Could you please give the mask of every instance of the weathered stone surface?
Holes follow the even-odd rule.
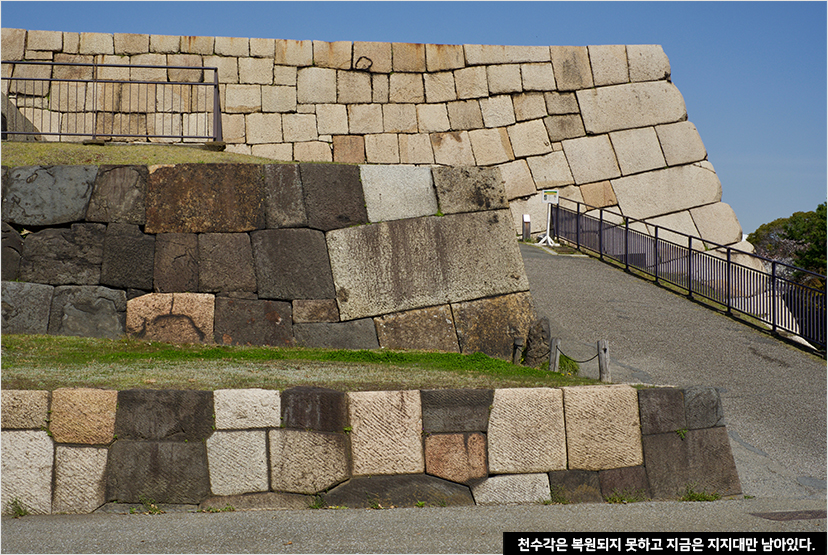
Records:
[[[311,67],[298,69],[297,78],[297,99],[300,104],[313,104],[336,103],[336,70],[331,68]]]
[[[337,73],[337,105],[320,105],[316,108],[317,117],[321,118],[321,114],[324,110],[319,110],[324,106],[329,106],[337,111],[343,118],[339,124],[345,127],[338,133],[347,133],[347,126],[346,105],[360,103],[370,103],[372,99],[371,76],[367,73],[359,72],[341,71]],[[320,134],[329,134],[334,131],[324,131],[321,125],[319,129]],[[348,61],[350,64],[350,55]]]
[[[108,450],[104,448],[86,447],[70,447],[58,445],[55,452],[55,486],[52,507],[53,513],[87,514],[92,512],[105,503],[106,469]]]
[[[2,264],[2,281],[13,281],[17,280],[19,275],[20,261],[23,249],[23,240],[20,234],[12,227],[4,221],[2,223],[2,256],[0,256],[0,261]]]
[[[669,79],[671,73],[669,61],[663,50],[661,45],[627,45],[627,55],[629,67],[630,81],[634,82],[645,81],[654,81],[658,80]]]
[[[399,152],[398,139],[396,134],[373,134],[365,136],[365,141],[366,161],[370,164],[400,164]]]
[[[314,499],[305,495],[276,492],[267,492],[265,493],[254,493],[242,495],[222,496],[211,497],[201,502],[198,507],[199,510],[216,509],[220,510],[230,506],[237,510],[276,510],[281,509],[298,510],[307,509]]]
[[[489,129],[480,129],[469,131],[469,137],[477,166],[483,166],[502,163],[514,159],[514,154],[509,140],[508,131],[504,128],[493,128]]]
[[[433,133],[429,135],[434,156],[434,160],[436,164],[448,166],[474,166],[475,164],[469,137],[469,133],[465,131],[455,131],[444,133]]]
[[[246,429],[276,427],[281,426],[281,415],[280,392],[271,390],[257,389],[224,389],[213,391],[213,400],[215,411],[215,425],[217,430],[236,429]]]
[[[51,305],[48,333],[54,335],[63,335],[83,337],[98,337],[117,339],[123,336],[125,328],[127,300],[125,291],[98,286],[59,286],[54,289]]]
[[[198,443],[211,435],[212,431],[214,409],[213,394],[209,391],[175,390],[139,390],[123,390],[117,393],[118,410],[115,422],[115,432],[119,439],[136,440],[157,440],[183,442],[190,441]]]
[[[615,206],[618,202],[613,190],[610,181],[601,181],[582,185],[580,188],[584,203],[588,205],[591,209]]]
[[[250,237],[244,233],[204,233],[198,235],[199,285],[199,292],[223,292],[232,291],[255,292],[257,287]]]
[[[563,395],[561,390],[546,388],[495,389],[488,430],[488,454],[490,473],[522,474],[566,469],[566,439],[564,427]]]
[[[214,337],[217,344],[234,345],[256,345],[289,346],[293,344],[291,304],[286,302],[220,297],[216,299],[215,310]]]
[[[374,475],[423,473],[424,467],[422,436],[422,417],[419,391],[381,391],[377,392],[348,392],[348,407],[350,423],[352,427],[351,437],[353,468],[353,475]]]
[[[617,496],[650,499],[651,497],[647,476],[647,472],[643,466],[620,468],[604,470],[598,472],[601,489],[601,493],[604,499]]]
[[[360,179],[360,170],[358,166],[322,164],[300,164],[300,170],[309,227],[325,231],[361,224],[368,223],[368,219]]]
[[[425,167],[397,166],[376,166],[364,165],[359,168],[365,198],[368,221],[373,222],[402,219],[435,214],[438,210],[437,200],[432,182],[431,168]]]
[[[686,428],[684,398],[682,390],[674,388],[650,388],[638,390],[638,401],[642,435],[658,434],[678,431]]]
[[[623,175],[628,175],[665,167],[666,163],[654,127],[613,132],[609,134],[610,139],[617,158],[618,165]]]
[[[563,141],[563,150],[569,163],[576,185],[620,177],[621,175],[611,143],[607,135],[601,135],[596,137],[585,137]]]
[[[629,74],[626,49],[625,45],[591,45],[587,47],[592,70],[593,80],[595,86],[604,86],[629,82]]]
[[[479,101],[485,127],[498,127],[514,125],[516,121],[515,113],[511,95],[497,95],[484,97]]]
[[[513,46],[491,45],[464,45],[463,47],[468,65],[495,64],[502,64],[528,62],[549,62],[549,48],[545,46]]]
[[[98,444],[108,444],[112,441],[115,431],[116,409],[118,398],[118,392],[114,390],[91,389],[87,388],[70,389],[62,388],[52,392],[50,431],[55,442],[93,445]]]
[[[694,124],[688,121],[658,126],[655,129],[667,164],[671,166],[697,162],[707,158],[707,152]]]
[[[269,430],[271,489],[278,491],[312,494],[326,490],[350,478],[349,449],[348,436],[342,432],[336,433],[283,429]]]
[[[534,321],[529,329],[526,341],[523,364],[530,367],[539,367],[548,368],[550,357],[551,343],[551,335],[548,318],[545,317]]]
[[[505,190],[498,171],[491,169],[471,167],[461,168],[433,168],[433,177],[441,212],[447,214],[478,211],[504,208],[508,206],[505,194]]]
[[[392,47],[391,43],[385,42],[363,42],[355,41],[353,44],[353,53],[354,69],[364,71],[384,73],[390,73],[392,69]]]
[[[299,166],[295,164],[265,165],[266,221],[268,228],[291,227],[301,227],[307,225],[307,216],[304,205],[302,184],[299,172]]]
[[[544,122],[550,141],[557,142],[567,139],[582,137],[586,134],[580,114],[564,114],[562,115],[554,115],[544,118]]]
[[[685,409],[686,424],[688,429],[696,429],[716,427],[724,425],[724,413],[719,392],[716,388],[708,387],[691,387],[683,390]]]
[[[243,232],[265,227],[265,198],[261,166],[250,164],[181,164],[173,166],[150,166],[147,189],[146,233],[191,232]]]
[[[594,87],[589,55],[587,47],[571,46],[554,46],[550,48],[552,65],[554,69],[555,79],[558,90],[563,91],[589,89]]]
[[[392,221],[334,231],[327,233],[328,248],[342,320],[348,320],[495,295],[529,290],[519,252],[513,238],[511,215],[505,210]]]
[[[517,123],[507,128],[513,151],[516,157],[522,157],[540,155],[548,153],[552,151],[551,142],[547,132],[547,129],[542,120],[538,119]]]
[[[254,232],[250,234],[255,264],[259,297],[263,298],[284,300],[301,299],[325,299],[334,297],[334,286],[324,233],[313,229],[279,229]]]
[[[488,474],[486,459],[487,448],[485,435],[480,433],[458,433],[456,434],[439,434],[426,436],[424,444],[425,454],[425,473],[451,481],[467,484],[475,480],[486,478]]]
[[[160,293],[185,292],[194,292],[198,290],[199,278],[198,235],[193,233],[162,233],[156,235],[154,263],[154,286],[156,291]]]
[[[313,64],[312,44],[312,40],[305,40],[299,41],[295,40],[277,39],[275,42],[275,62],[277,65],[300,66],[309,66]]]
[[[143,225],[146,219],[146,212],[145,199],[147,186],[148,170],[146,166],[114,166],[102,165],[99,169],[86,213],[86,219],[93,222],[116,223],[123,223]]]
[[[491,476],[484,481],[472,487],[472,492],[477,505],[539,504],[550,499],[550,486],[547,474],[539,473],[526,473],[524,474]]]
[[[482,114],[480,108],[479,102],[475,100],[467,100],[465,101],[449,102],[447,106],[449,118],[452,129],[459,130],[468,130],[482,128],[483,124]]]
[[[603,503],[598,472],[579,470],[562,470],[548,473],[552,497],[552,501],[564,501],[568,503]]]
[[[618,386],[592,386],[563,388],[568,462],[569,469],[598,470],[635,466],[643,464],[638,403],[636,390],[630,386],[620,385]]]
[[[400,154],[400,161],[404,164],[434,164],[434,157],[431,142],[428,134],[420,133],[422,134],[404,134],[398,135]]]
[[[24,430],[4,431],[0,434],[2,438],[2,496],[0,500],[3,515],[10,514],[9,503],[15,499],[32,514],[51,514],[52,498],[52,472],[54,457],[54,448],[52,440],[45,431]]]
[[[356,164],[364,164],[366,159],[365,154],[364,137],[357,135],[353,136],[347,135],[333,136],[333,161],[337,163]]]
[[[426,52],[424,44],[404,43],[392,43],[392,59],[393,63],[392,67],[394,72],[414,72],[421,73],[426,71]]]
[[[51,305],[54,290],[54,286],[33,283],[2,281],[2,327],[3,333],[16,334],[46,334],[48,329]]]
[[[416,350],[460,352],[450,306],[446,305],[384,315],[374,319],[381,348],[399,350]]]
[[[540,156],[527,158],[527,162],[537,189],[559,188],[564,186],[573,184],[574,180],[563,150]]]
[[[11,61],[22,60],[26,49],[26,39],[27,31],[24,29],[2,28],[2,41],[3,59]]]
[[[728,245],[740,242],[743,235],[741,226],[731,206],[727,203],[719,202],[713,204],[692,208],[690,213],[701,237],[719,245]]]
[[[206,440],[206,446],[211,488],[214,495],[235,495],[251,492],[268,491],[266,430],[245,430],[243,431],[218,431]]]
[[[524,339],[535,316],[531,295],[526,291],[512,294],[453,304],[452,306],[460,349],[462,353],[482,352],[493,357],[511,360],[514,349],[514,342],[516,338]]]
[[[307,300],[297,299],[292,302],[292,307],[293,323],[339,322],[339,310],[335,299],[309,299]]]
[[[98,170],[97,166],[29,166],[13,168],[8,172],[8,181],[4,180],[2,195],[2,220],[14,224],[37,226],[53,225],[84,220]]]
[[[28,235],[24,241],[23,254],[20,265],[20,279],[24,281],[57,285],[71,284],[88,285],[98,285],[100,278],[105,229],[103,224],[72,224],[70,229],[60,228],[46,229]]]
[[[127,503],[139,503],[144,498],[152,499],[157,503],[198,503],[210,496],[210,483],[206,447],[201,441],[185,442],[173,441],[138,441],[119,439],[110,447],[107,465],[106,500]]]
[[[299,386],[284,390],[281,397],[282,415],[282,425],[286,428],[293,428],[323,432],[342,432],[348,425],[348,414],[345,393],[327,388]]]
[[[149,290],[153,287],[155,248],[155,236],[142,233],[137,225],[124,223],[110,223],[105,231],[101,271],[101,284],[122,289],[132,288]]]
[[[194,293],[155,293],[131,299],[127,303],[126,333],[142,339],[178,343],[209,343],[213,341],[215,301],[213,295]]]
[[[589,134],[599,134],[611,131],[684,121],[687,116],[683,96],[672,83],[665,81],[650,82],[623,84],[576,91],[586,130]]]
[[[312,348],[343,349],[359,350],[364,349],[378,349],[379,345],[374,323],[371,318],[366,318],[348,321],[331,323],[298,323],[293,326],[294,337],[297,345]]]
[[[486,389],[438,389],[434,390],[421,390],[421,400],[423,424],[423,430],[428,433],[463,432],[487,432],[490,407],[492,406],[494,391]]]
[[[323,499],[328,506],[344,506],[350,508],[373,508],[378,505],[383,508],[398,507],[413,507],[422,502],[427,506],[473,506],[474,501],[468,487],[431,476],[419,474],[401,476],[362,476],[356,477],[324,494]]]
[[[13,390],[5,389],[0,392],[2,400],[2,414],[0,418],[3,429],[40,429],[47,425],[50,395],[50,391],[34,390]]]

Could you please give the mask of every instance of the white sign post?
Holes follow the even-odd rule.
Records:
[[[545,244],[549,246],[561,246],[553,240],[551,235],[552,219],[552,206],[558,204],[559,195],[559,191],[555,189],[550,190],[542,190],[542,201],[548,205],[547,222],[547,228],[545,237],[538,244]]]

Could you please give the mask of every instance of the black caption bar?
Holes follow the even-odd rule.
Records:
[[[503,554],[508,555],[562,553],[577,554],[655,553],[659,554],[716,553],[815,553],[825,554],[828,550],[825,533],[594,533],[572,532],[551,533],[537,532],[503,532]]]

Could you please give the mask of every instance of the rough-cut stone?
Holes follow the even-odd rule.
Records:
[[[63,335],[83,337],[98,337],[117,339],[124,335],[125,327],[127,300],[125,291],[96,286],[59,286],[54,289],[51,306],[48,333],[54,335]]]
[[[2,28],[2,48],[4,60],[12,61],[23,60],[24,53],[26,48],[26,39],[27,31],[24,29]]]
[[[348,425],[348,416],[345,393],[332,389],[316,387],[299,386],[284,390],[281,396],[282,418],[282,425],[286,428],[293,428],[323,432],[342,432]]]
[[[486,435],[479,433],[459,433],[455,434],[446,434],[428,435],[425,439],[424,445],[425,455],[425,473],[432,475],[454,482],[467,484],[475,480],[486,478],[488,474],[486,462]]]
[[[240,232],[265,228],[265,204],[261,166],[252,164],[182,164],[173,166],[150,166],[147,190],[147,214],[146,233],[185,232]]]
[[[595,137],[585,137],[563,141],[563,150],[569,163],[574,179],[577,184],[587,183],[620,177],[621,175],[611,143],[607,135],[602,135]]]
[[[578,101],[586,130],[590,134],[599,134],[611,131],[684,121],[687,116],[683,96],[672,83],[665,81],[623,84],[575,91]]]
[[[642,435],[658,434],[678,431],[686,428],[684,398],[682,390],[674,388],[650,388],[637,391]]]
[[[93,222],[116,223],[126,223],[140,225],[145,224],[145,201],[148,173],[147,166],[114,166],[102,165],[99,169],[86,213],[86,219]]]
[[[569,46],[554,46],[550,48],[552,64],[554,68],[555,80],[558,90],[564,91],[593,88],[592,71],[587,47]]]
[[[52,299],[54,290],[53,286],[34,283],[2,281],[2,327],[3,333],[16,334],[46,334],[48,329]]]
[[[559,188],[568,185],[574,184],[574,180],[565,156],[564,152],[561,150],[541,156],[526,158],[537,189]]]
[[[110,223],[105,231],[101,273],[101,285],[124,289],[131,288],[149,290],[153,288],[153,283],[155,248],[155,236],[142,233],[137,225],[122,223]]]
[[[430,139],[428,134],[402,134],[398,135],[400,155],[400,161],[404,164],[434,164],[434,156]]]
[[[424,44],[406,43],[392,43],[393,72],[412,72],[421,73],[426,71],[426,52]]]
[[[428,433],[467,432],[487,432],[490,408],[492,404],[494,391],[486,389],[438,389],[434,390],[420,390],[423,422],[423,430]]]
[[[578,503],[603,503],[598,472],[579,470],[562,470],[548,473],[552,502]]]
[[[52,505],[52,476],[54,456],[54,444],[46,431],[23,430],[2,432],[2,499],[0,499],[3,514],[10,514],[9,502],[16,500],[32,514],[50,514]]]
[[[669,79],[671,73],[669,61],[661,46],[659,45],[627,45],[627,54],[629,69],[630,81],[634,82],[645,81],[653,81]]]
[[[172,390],[121,390],[117,395],[118,409],[115,421],[115,433],[120,440],[154,440],[183,442],[190,441],[198,443],[211,435],[212,431],[214,408],[212,391]]]
[[[546,104],[543,93],[538,92],[536,93],[527,93],[516,95],[513,98],[516,119],[518,122],[546,117],[547,115]]]
[[[4,221],[2,224],[2,256],[0,256],[0,261],[2,264],[2,281],[13,281],[17,280],[19,275],[20,261],[23,249],[23,240],[20,234],[14,228]]]
[[[491,476],[484,481],[472,487],[472,492],[477,505],[539,504],[550,500],[550,486],[547,474],[541,473],[526,473],[524,474]]]
[[[610,181],[601,181],[582,185],[580,188],[584,203],[588,205],[590,209],[610,207],[616,205],[618,201],[615,195]]]
[[[206,440],[206,446],[211,488],[214,495],[234,495],[252,492],[268,491],[267,442],[265,430],[245,430],[243,431],[218,431]]]
[[[306,323],[335,322],[339,322],[339,310],[335,299],[297,299],[292,302],[292,314],[294,323]]]
[[[118,391],[85,388],[71,389],[62,388],[52,392],[50,431],[55,442],[92,445],[99,444],[108,444],[112,441],[115,431],[116,409],[118,398]]]
[[[364,165],[359,167],[365,199],[368,221],[373,222],[401,219],[435,214],[438,209],[437,200],[432,183],[431,169],[426,167],[395,166],[374,166]]]
[[[602,86],[618,84],[629,82],[629,74],[626,49],[625,45],[592,45],[587,47],[592,71],[593,81],[595,86]]]
[[[71,228],[52,228],[29,234],[24,241],[23,254],[20,265],[20,279],[29,282],[57,285],[71,284],[86,285],[99,285],[105,232],[106,227],[102,224],[72,224]]]
[[[396,134],[373,134],[365,136],[365,143],[366,161],[370,164],[391,164],[389,165],[399,164],[400,160],[399,156],[398,137]]]
[[[508,132],[503,128],[493,128],[491,129],[479,129],[470,131],[469,136],[473,153],[478,166],[483,166],[502,163],[514,159],[514,154],[509,139]]]
[[[688,429],[697,429],[724,426],[724,413],[719,392],[716,388],[708,387],[693,387],[683,390],[685,407],[686,424]]]
[[[302,227],[307,225],[307,216],[304,205],[302,184],[299,172],[299,166],[295,164],[265,165],[264,171],[265,179],[265,192],[266,222],[267,228],[294,227]]]
[[[697,162],[707,158],[707,152],[694,124],[688,121],[658,126],[655,129],[667,164],[671,166]]]
[[[601,494],[605,500],[612,497],[635,498],[642,500],[650,499],[651,495],[648,482],[647,472],[643,466],[630,467],[611,469],[599,471],[599,479],[601,487]]]
[[[198,507],[198,511],[208,511],[212,509],[222,510],[230,506],[238,511],[251,510],[278,510],[282,509],[295,510],[307,509],[313,501],[313,498],[305,495],[276,492],[265,492],[240,495],[210,497],[201,502]]]
[[[69,447],[58,445],[55,452],[55,485],[52,508],[53,513],[86,514],[92,512],[105,503],[106,469],[108,450],[104,448],[86,447]]]
[[[199,280],[198,237],[195,233],[162,233],[156,235],[154,263],[154,286],[156,291],[161,293],[184,292],[194,292],[198,290]]]
[[[554,90],[556,87],[556,78],[552,63],[530,63],[528,64],[521,64],[521,71],[523,87],[524,91],[541,91]]]
[[[14,224],[33,226],[53,225],[84,220],[98,170],[97,166],[29,166],[10,169],[7,182],[4,178],[2,194],[2,221]]]
[[[324,234],[320,231],[309,229],[280,229],[252,232],[251,237],[258,287],[259,298],[287,300],[298,299],[325,299],[334,297],[334,288]]]
[[[490,356],[507,360],[512,360],[515,339],[525,339],[531,324],[535,318],[535,314],[531,296],[527,291],[517,293],[452,304],[460,350],[464,354],[482,352]]]
[[[321,164],[300,164],[300,170],[309,227],[326,231],[366,223],[368,219],[360,179],[360,169],[356,166]]]
[[[285,347],[293,344],[291,303],[275,301],[220,297],[216,299],[215,312],[214,335],[216,344],[235,345],[264,345]]]
[[[450,130],[450,126],[448,116],[446,104],[419,104],[416,109],[418,124],[418,129],[421,133],[444,132]]]
[[[529,329],[527,338],[523,364],[530,367],[539,367],[548,368],[550,358],[551,344],[551,335],[548,317],[545,317],[534,321]]]
[[[560,389],[540,388],[495,389],[488,429],[488,456],[490,472],[514,474],[555,471],[566,469],[566,439],[564,427],[563,394]]]
[[[627,175],[665,167],[666,164],[659,141],[653,127],[613,132],[609,134],[617,159],[618,165],[623,175]]]
[[[532,195],[536,192],[536,186],[534,182],[528,165],[524,158],[508,163],[496,167],[500,172],[507,198],[511,200]]]
[[[2,414],[0,418],[3,429],[40,429],[48,424],[48,415],[50,395],[49,391],[37,390],[13,390],[5,389],[1,391],[2,405]]]
[[[497,94],[519,92],[523,90],[519,64],[503,64],[501,65],[495,65],[487,66],[487,77],[489,85],[489,90],[491,94]]]
[[[441,102],[446,102],[456,100],[457,98],[453,72],[428,73],[424,74],[424,80],[426,101],[430,103]],[[446,108],[443,106],[444,114]]]
[[[435,72],[462,68],[465,64],[463,46],[459,45],[425,44],[425,47],[427,72]]]
[[[467,100],[465,101],[449,102],[447,106],[449,118],[452,129],[457,130],[469,130],[483,128],[483,120],[479,102],[475,100]]]
[[[543,46],[513,46],[491,45],[464,45],[463,47],[468,65],[496,64],[502,64],[528,62],[548,62],[550,58],[549,53],[549,47]]]
[[[434,133],[429,135],[434,155],[435,163],[448,166],[473,166],[475,165],[468,132],[464,131],[455,131],[444,133]]]
[[[369,318],[331,323],[308,323],[294,324],[293,328],[296,345],[312,348],[339,349],[359,350],[364,349],[378,349],[379,345],[373,320]]]
[[[342,135],[344,136],[333,136],[333,161],[337,163],[352,164],[362,164],[366,162],[365,153],[364,138],[361,136]]]
[[[348,392],[348,407],[351,430],[353,475],[374,475],[423,473],[424,467],[422,436],[422,417],[419,391],[382,391],[378,392]]]
[[[353,55],[354,69],[377,73],[390,73],[392,69],[392,47],[391,43],[383,42],[363,42],[355,41],[353,44]]]
[[[469,506],[475,504],[468,487],[431,476],[420,474],[411,475],[383,476],[358,476],[322,495],[326,505],[353,508],[380,508],[426,506]]]
[[[210,495],[210,483],[206,447],[201,441],[186,442],[156,441],[137,441],[118,439],[110,448],[107,466],[107,476],[106,497],[107,501],[118,501],[124,503],[139,503],[146,499],[151,499],[158,503],[199,503]]]
[[[313,104],[336,103],[336,70],[331,68],[311,67],[299,69],[297,76],[297,99],[300,104]]]
[[[278,491],[312,494],[326,490],[348,479],[350,475],[348,436],[344,433],[332,433],[300,430],[276,429],[269,431],[271,489]]]
[[[275,44],[275,62],[277,65],[300,66],[309,66],[313,64],[312,41],[308,40],[297,41],[297,40],[276,39]]]
[[[225,390],[214,390],[213,397],[215,412],[215,425],[217,430],[280,427],[281,421],[280,391],[276,391],[260,389],[223,389]]]
[[[436,168],[432,169],[434,182],[441,212],[445,214],[451,214],[504,208],[508,206],[505,193],[505,189],[498,170],[472,167],[460,168]]]
[[[199,292],[215,292],[236,291],[255,292],[257,287],[254,269],[253,257],[249,235],[242,233],[206,233],[198,235],[199,278]]]
[[[196,293],[155,293],[131,299],[127,303],[126,333],[142,339],[176,343],[211,343],[213,339],[215,303],[213,295]]]
[[[384,315],[374,319],[380,348],[396,350],[414,350],[460,352],[450,306],[446,305]]]
[[[501,127],[515,124],[516,119],[511,95],[496,95],[483,98],[479,101],[484,123],[486,127]]]
[[[691,208],[690,213],[701,237],[719,245],[728,245],[740,242],[743,236],[742,229],[734,212],[730,205],[722,202]]]
[[[553,142],[558,142],[567,139],[582,137],[586,135],[580,114],[564,114],[562,115],[554,115],[544,118],[544,122],[549,138]]]

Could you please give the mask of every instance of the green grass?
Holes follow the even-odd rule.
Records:
[[[691,484],[686,486],[684,494],[680,497],[679,501],[704,502],[715,501],[721,499],[721,494],[716,492],[712,493],[707,493],[703,491],[695,491],[695,485]]]
[[[644,490],[634,490],[624,489],[623,491],[615,490],[606,498],[606,502],[613,504],[624,504],[638,502],[642,502],[647,500],[646,494]]]

